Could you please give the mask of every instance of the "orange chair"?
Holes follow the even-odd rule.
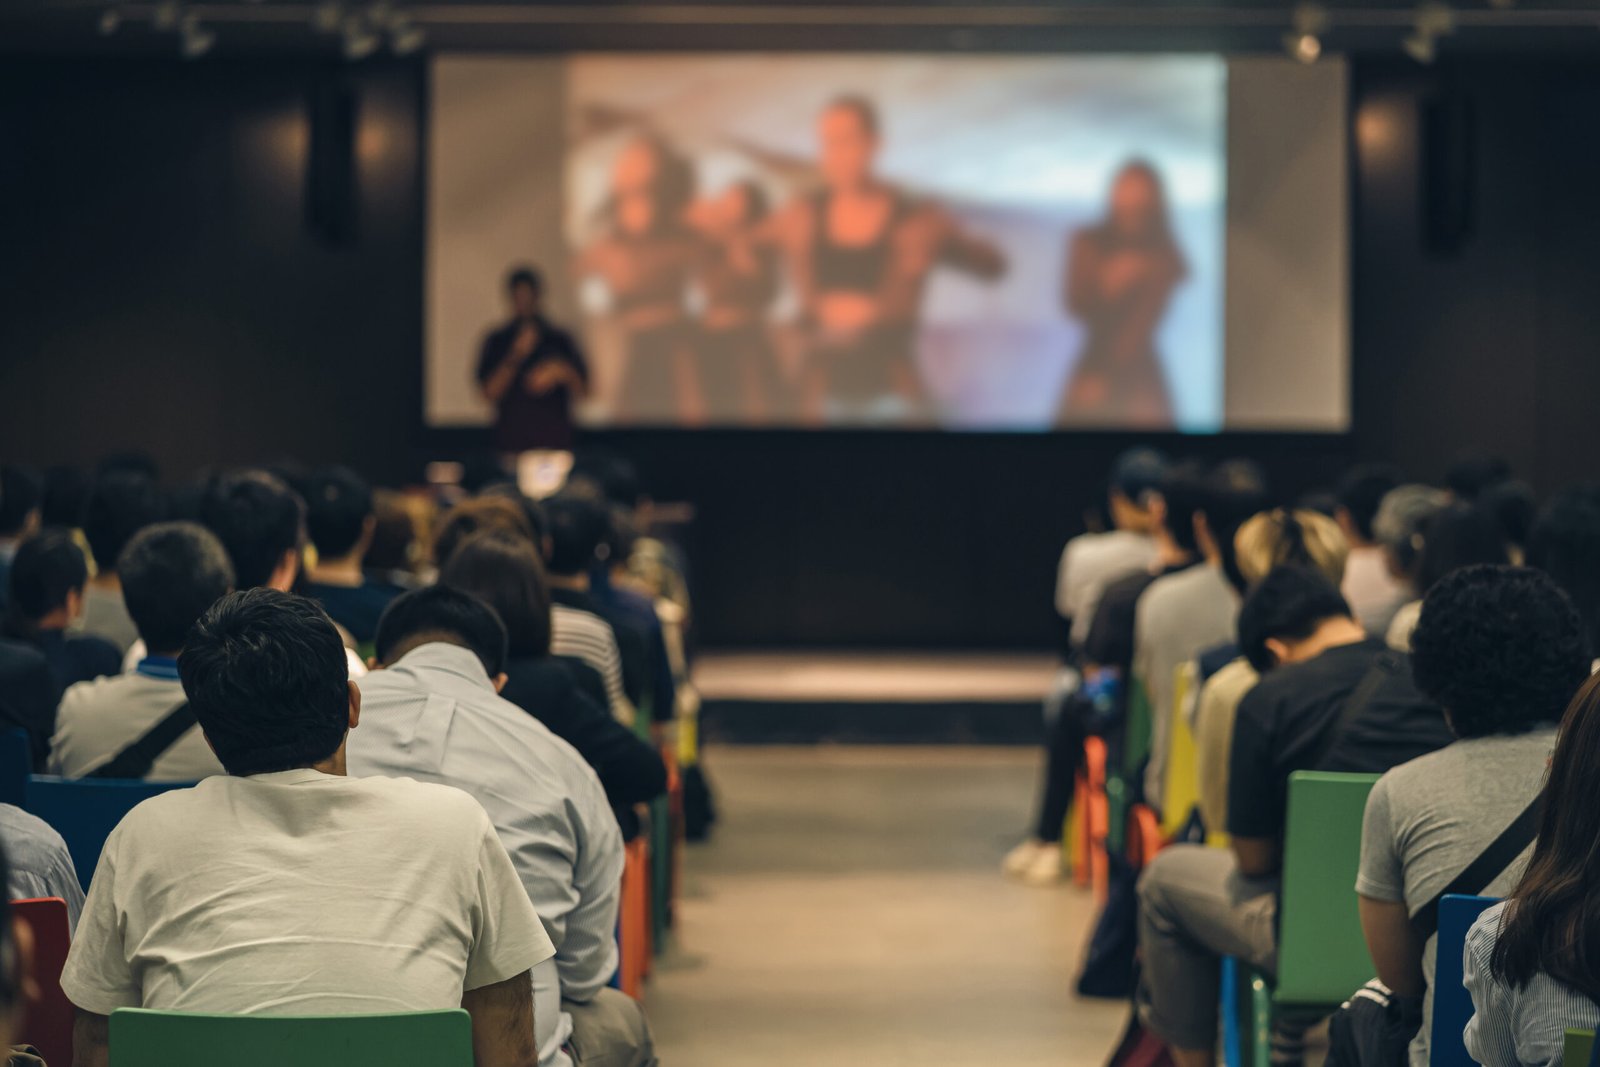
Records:
[[[26,1004],[24,1022],[19,1033],[20,1038],[38,1049],[47,1063],[71,1064],[73,1055],[72,1039],[75,1011],[63,992],[60,982],[70,943],[67,905],[60,897],[11,901],[12,914],[26,922],[31,929],[35,945],[30,975],[38,993]]]
[[[1084,745],[1085,761],[1080,790],[1080,817],[1083,821],[1081,838],[1087,842],[1087,869],[1096,900],[1103,902],[1108,895],[1109,881],[1109,860],[1107,852],[1107,842],[1109,830],[1109,804],[1106,791],[1107,751],[1104,740],[1098,737],[1088,737]]]
[[[643,981],[647,974],[651,932],[651,871],[648,839],[642,835],[626,845],[620,905],[619,961],[620,985],[623,992],[636,999],[641,998]]]

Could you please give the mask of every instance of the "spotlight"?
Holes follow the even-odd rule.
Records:
[[[346,59],[352,61],[360,61],[370,56],[378,49],[380,42],[377,34],[372,31],[361,18],[353,16],[345,20],[343,31],[343,53]]]
[[[392,30],[392,46],[396,55],[405,56],[413,54],[420,50],[426,39],[426,31],[420,27],[410,24],[408,19]]]
[[[154,8],[152,14],[152,24],[155,29],[162,31],[171,31],[177,29],[181,15],[181,6],[178,0],[161,0]]]
[[[192,16],[185,19],[182,26],[180,38],[180,53],[186,59],[196,59],[208,53],[217,41],[215,32],[202,26],[197,19]]]
[[[337,32],[341,24],[342,11],[338,0],[324,0],[313,8],[312,27],[317,33],[331,34]]]
[[[103,36],[110,36],[116,33],[121,26],[122,18],[121,11],[113,6],[103,11],[98,21],[98,32]]]
[[[1312,34],[1299,34],[1291,33],[1284,36],[1284,46],[1287,53],[1296,60],[1307,65],[1314,63],[1320,56],[1322,49],[1321,43],[1318,37]]]

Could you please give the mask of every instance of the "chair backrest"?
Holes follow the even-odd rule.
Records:
[[[315,1016],[233,1016],[118,1009],[111,1015],[109,1027],[110,1067],[208,1067],[221,1062],[233,1067],[385,1067],[403,1063],[425,1063],[432,1067],[473,1067],[470,1015],[462,1009],[380,1015]]]
[[[1286,1005],[1338,1005],[1373,977],[1373,967],[1364,940],[1354,888],[1359,865],[1360,841],[1366,799],[1379,776],[1301,771],[1290,776],[1279,926],[1279,960],[1275,1000]]]
[[[1592,1058],[1595,1035],[1595,1031],[1569,1030],[1565,1032],[1562,1062],[1562,1067],[1588,1067]]]
[[[60,981],[70,945],[68,909],[64,900],[55,897],[13,901],[10,905],[13,916],[26,922],[33,934],[34,948],[30,974],[37,992],[27,1003],[23,1023],[18,1035],[22,1041],[37,1047],[46,1063],[72,1064],[72,1038],[75,1010],[62,989]]]
[[[20,728],[0,730],[0,802],[24,808],[25,802],[27,781],[32,769],[32,755],[31,744],[27,732]]]
[[[1164,765],[1160,832],[1163,837],[1169,839],[1177,836],[1189,822],[1200,801],[1199,774],[1199,751],[1188,714],[1188,706],[1198,690],[1197,664],[1190,660],[1175,670],[1174,698],[1171,707],[1160,711],[1169,719],[1166,761]]]
[[[144,800],[168,791],[193,786],[188,782],[157,782],[92,779],[73,780],[44,776],[33,776],[28,780],[26,808],[54,828],[65,839],[81,884],[87,890],[107,837],[125,815]]]
[[[1467,934],[1482,912],[1498,902],[1495,898],[1448,895],[1441,900],[1438,912],[1433,1017],[1429,1045],[1431,1067],[1473,1067],[1475,1062],[1468,1053],[1464,1041],[1464,1031],[1473,1014],[1471,998],[1464,985],[1463,953]]]

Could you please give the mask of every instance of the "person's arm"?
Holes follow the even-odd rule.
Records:
[[[1000,246],[996,243],[964,230],[953,217],[946,212],[939,254],[940,261],[986,281],[993,281],[1004,276],[1008,267],[1008,262]]]
[[[1500,925],[1500,918],[1504,904],[1485,913],[1469,932],[1463,952],[1464,984],[1472,1000],[1474,1012],[1464,1032],[1464,1042],[1471,1059],[1485,1067],[1522,1067],[1517,1045],[1516,1023],[1508,989],[1494,977],[1490,964]]]
[[[1276,718],[1272,698],[1258,684],[1239,702],[1229,760],[1228,825],[1232,848],[1242,875],[1256,879],[1277,873],[1281,860],[1281,840],[1283,829],[1284,799],[1273,758],[1275,743],[1272,725]]]
[[[1403,996],[1421,996],[1427,988],[1422,968],[1424,945],[1411,924],[1406,904],[1374,900],[1365,896],[1359,896],[1359,907],[1363,933],[1379,979],[1396,994]]]
[[[606,986],[617,966],[616,932],[625,850],[615,816],[596,777],[587,774],[570,787],[569,803],[576,840],[571,876],[577,902],[565,916],[564,936],[556,957],[562,998],[585,1004]]]
[[[79,1009],[77,1013],[73,1031],[73,1067],[108,1067],[109,1062],[108,1017]]]
[[[569,694],[569,732],[562,737],[574,746],[595,771],[612,803],[626,806],[651,800],[665,792],[667,785],[666,770],[660,755],[631,729],[614,719],[606,710],[576,688]]]
[[[1277,872],[1281,864],[1280,843],[1274,838],[1249,838],[1234,836],[1229,840],[1241,875],[1247,878],[1265,878]]]
[[[1064,279],[1062,297],[1064,310],[1074,317],[1083,317],[1097,307],[1102,300],[1101,271],[1101,259],[1092,242],[1081,232],[1072,239],[1068,253],[1068,267]]]
[[[525,332],[520,332],[515,340],[503,353],[492,352],[493,338],[487,339],[480,363],[480,378],[483,395],[491,404],[498,404],[510,389],[515,381],[522,366],[522,362],[532,350],[533,344],[531,336]]]
[[[538,1051],[535,1036],[531,972],[525,971],[502,982],[467,991],[463,995],[461,1005],[471,1016],[472,1038],[475,1067],[537,1067]]]

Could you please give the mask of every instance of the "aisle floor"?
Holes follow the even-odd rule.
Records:
[[[1099,1067],[1125,1019],[1125,1004],[1075,999],[1070,986],[1093,916],[1088,893],[1068,886],[1043,891],[1009,884],[998,873],[998,860],[1015,841],[1033,797],[1038,761],[1032,752],[1004,748],[715,748],[707,762],[723,814],[712,842],[688,850],[677,935],[648,988],[647,1001],[664,1067],[776,1067],[1001,1064],[1011,1067]]]

